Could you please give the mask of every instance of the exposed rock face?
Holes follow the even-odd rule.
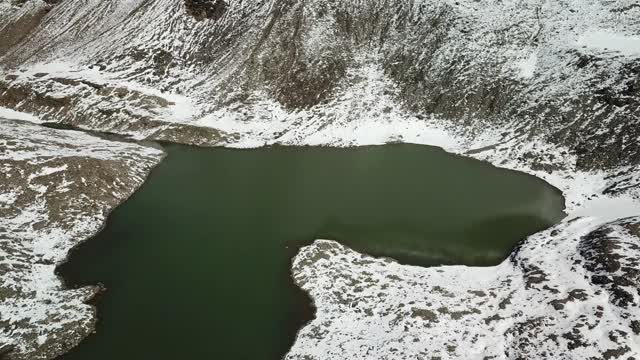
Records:
[[[186,11],[191,15],[198,19],[211,19],[216,20],[220,18],[224,13],[227,7],[227,3],[223,0],[184,0],[185,2]]]
[[[112,142],[81,133],[49,129],[29,123],[0,119],[0,330],[0,344],[6,344],[6,359],[50,359],[67,351],[92,331],[95,320],[94,308],[86,304],[100,288],[94,287],[66,290],[54,272],[56,265],[65,259],[70,248],[94,234],[100,229],[108,213],[141,185],[147,174],[163,155],[160,150],[130,143]]]
[[[592,274],[591,281],[609,294],[611,302],[618,306],[631,320],[636,320],[633,315],[638,315],[637,309],[640,305],[640,246],[638,236],[640,232],[640,223],[635,219],[625,219],[604,226],[590,233],[582,238],[579,247],[580,254],[585,258],[583,267]]]

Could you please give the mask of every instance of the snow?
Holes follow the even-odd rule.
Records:
[[[454,137],[437,118],[428,119],[407,115],[388,92],[396,86],[385,75],[375,56],[367,53],[358,56],[359,66],[349,69],[349,76],[361,79],[357,84],[347,86],[335,95],[335,99],[327,103],[313,108],[291,112],[275,101],[258,101],[246,106],[217,110],[194,121],[193,125],[210,127],[235,135],[226,139],[223,145],[236,148],[252,148],[273,144],[323,146],[353,146],[380,145],[392,142],[399,142],[434,145],[453,150],[460,148],[460,140]],[[254,98],[263,98],[265,94],[255,93]]]
[[[0,194],[0,203],[4,204],[5,205],[12,205],[15,201],[17,198],[17,194],[13,192],[8,192]]]
[[[538,60],[537,55],[538,54],[532,53],[529,56],[521,60],[517,64],[519,71],[519,77],[526,79],[529,79],[533,77],[536,69],[536,65]]]
[[[114,91],[126,90],[127,94],[120,105],[132,113],[144,116],[151,115],[158,121],[175,122],[189,122],[201,111],[193,98],[179,94],[174,91],[162,91],[137,82],[128,80],[125,74],[114,72],[109,73],[101,71],[95,66],[90,67],[81,65],[69,60],[39,63],[23,68],[19,74],[18,82],[36,79],[46,82],[55,79],[67,79],[84,81]],[[7,108],[0,107],[0,116],[10,118],[41,122],[36,116],[13,111]],[[61,99],[73,94],[77,89],[62,88],[58,89],[47,87],[46,91],[50,97],[57,97]],[[133,104],[127,104],[128,99]]]
[[[65,164],[58,167],[44,167],[38,172],[30,175],[28,179],[28,182],[30,182],[34,179],[38,177],[47,176],[55,173],[60,172],[67,170],[68,166],[69,165]]]
[[[604,224],[616,220],[640,215],[640,202],[636,199],[625,196],[621,196],[619,197],[599,197],[588,201],[581,207],[571,213],[571,219],[581,217],[591,217],[600,224]]]
[[[603,52],[614,52],[619,55],[633,57],[640,57],[640,36],[636,35],[629,35],[622,33],[614,32],[607,30],[592,30],[581,35],[577,41],[578,46],[593,50],[597,50]]]
[[[41,123],[42,122],[38,117],[28,113],[18,111],[8,108],[0,106],[0,118],[19,120],[29,121],[35,123]]]

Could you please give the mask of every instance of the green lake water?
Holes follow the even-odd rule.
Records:
[[[334,239],[365,253],[396,258],[401,262],[426,266],[444,264],[495,265],[505,259],[518,241],[561,220],[564,201],[559,191],[535,177],[496,168],[481,162],[448,154],[436,148],[416,145],[392,145],[342,149],[307,147],[275,147],[252,150],[212,149],[167,145],[168,156],[153,172],[144,187],[112,213],[103,232],[77,248],[59,271],[70,287],[101,283],[108,289],[97,301],[99,320],[96,332],[62,360],[220,359],[277,360],[285,354],[299,328],[314,315],[308,298],[294,286],[290,277],[290,264],[299,247],[319,238]]]

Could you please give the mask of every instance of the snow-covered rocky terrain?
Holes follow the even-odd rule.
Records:
[[[321,241],[303,249],[294,260],[293,277],[315,299],[316,319],[302,330],[288,357],[301,359],[518,358],[639,358],[640,280],[638,276],[640,195],[640,4],[635,0],[334,0],[0,0],[0,106],[3,112],[34,122],[60,123],[82,129],[116,133],[137,139],[166,140],[190,144],[253,147],[271,144],[348,146],[402,142],[427,144],[541,177],[565,193],[568,218],[556,227],[527,238],[508,260],[496,268],[449,267],[421,269],[366,257],[334,243]],[[13,321],[1,339],[19,345],[12,358],[47,358],[36,342],[25,344]],[[42,342],[65,348],[45,326],[36,325]],[[85,237],[82,221],[70,225],[69,238],[79,242]],[[119,199],[140,185],[130,180],[121,190]],[[140,182],[148,167],[132,168],[122,174],[138,173]],[[130,144],[122,151],[140,155],[141,148]],[[62,261],[65,251],[59,250],[52,263]],[[148,168],[160,154],[149,154]],[[81,313],[70,308],[69,319]]]
[[[529,359],[627,359],[635,357],[640,351],[637,283],[640,270],[638,217],[598,226],[590,218],[568,221],[528,239],[500,266],[489,268],[445,267],[423,268],[400,265],[390,260],[376,259],[357,253],[334,242],[319,241],[303,249],[294,264],[295,279],[300,286],[311,294],[319,310],[315,319],[300,332],[297,341],[286,359]]]
[[[96,318],[93,306],[86,304],[99,290],[98,286],[66,291],[54,272],[56,265],[65,260],[71,248],[99,231],[109,211],[125,199],[142,184],[151,168],[161,160],[163,152],[155,148],[106,140],[80,132],[49,129],[27,122],[0,118],[0,344],[3,352],[12,351],[8,358],[25,359],[52,358],[68,350],[92,332]]]
[[[287,359],[555,359],[634,359],[640,352],[640,327],[638,282],[640,274],[640,218],[634,217],[603,224],[594,218],[573,218],[523,241],[507,261],[496,267],[474,268],[459,266],[424,268],[401,265],[387,259],[376,259],[360,254],[331,241],[318,241],[302,250],[295,260],[293,269],[296,282],[311,294],[318,309],[315,319],[302,330]]]

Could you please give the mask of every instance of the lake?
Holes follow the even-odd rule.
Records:
[[[425,266],[446,264],[495,265],[504,260],[520,240],[561,220],[564,201],[559,191],[537,178],[445,152],[435,147],[401,144],[343,149],[312,147],[272,147],[249,150],[192,147],[167,144],[168,155],[138,192],[112,213],[103,232],[72,251],[71,258],[58,270],[70,287],[101,283],[108,289],[97,301],[99,321],[96,332],[62,360],[218,359],[279,360],[293,342],[297,330],[314,315],[308,297],[294,286],[290,274],[291,259],[301,247],[319,238],[337,240],[361,252],[394,258],[403,263]]]

